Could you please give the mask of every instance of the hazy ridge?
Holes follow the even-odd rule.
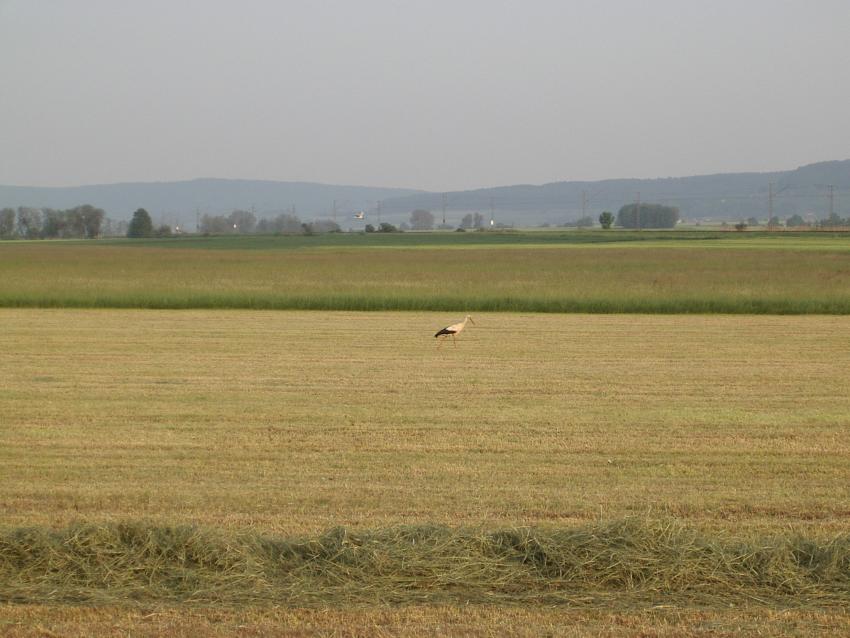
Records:
[[[784,216],[799,214],[821,219],[829,214],[831,184],[833,210],[844,217],[850,210],[850,160],[814,163],[787,171],[713,174],[687,177],[647,179],[612,179],[597,181],[566,181],[537,185],[524,184],[445,193],[446,222],[455,225],[465,212],[480,211],[489,217],[491,206],[496,221],[515,224],[564,223],[586,214],[595,216],[604,209],[615,212],[624,204],[634,202],[639,195],[642,201],[678,206],[685,219],[735,219],[766,216],[769,209],[769,188],[773,184],[775,215]],[[255,211],[258,217],[293,211],[304,219],[331,217],[336,201],[337,215],[345,229],[353,211],[367,210],[371,221],[377,220],[380,201],[382,220],[399,222],[407,219],[414,208],[431,209],[440,223],[444,194],[406,189],[259,180],[196,179],[171,182],[125,183],[68,187],[0,186],[0,207],[24,206],[66,208],[86,203],[103,208],[113,219],[128,219],[136,208],[143,207],[166,220],[191,222],[198,213],[222,214],[239,208]]]
[[[0,207],[32,206],[42,208],[67,208],[83,204],[90,204],[104,209],[109,217],[116,219],[129,219],[137,208],[144,207],[155,216],[176,217],[193,221],[196,214],[215,214],[228,213],[235,209],[255,210],[258,216],[294,211],[298,215],[307,218],[332,216],[335,199],[339,214],[371,207],[379,200],[417,193],[411,189],[321,184],[308,182],[203,178],[183,181],[163,182],[139,182],[63,187],[0,186]]]
[[[583,214],[596,215],[603,210],[617,211],[622,205],[634,202],[639,194],[642,202],[661,203],[679,207],[684,218],[738,219],[753,216],[759,218],[767,215],[770,184],[774,183],[774,214],[781,216],[812,213],[819,218],[828,216],[828,185],[834,185],[834,210],[846,213],[850,204],[850,160],[815,163],[787,171],[759,173],[731,173],[673,178],[641,179],[613,179],[598,181],[567,181],[536,185],[519,185],[446,193],[446,210],[477,210],[489,216],[492,206],[496,222],[523,219],[555,223],[578,218]],[[423,208],[437,212],[442,210],[442,194],[418,193],[385,201],[385,209],[400,212]]]

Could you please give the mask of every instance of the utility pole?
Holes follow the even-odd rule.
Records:
[[[447,194],[443,192],[442,197],[442,225],[445,226],[446,224],[446,214]]]
[[[582,219],[586,217],[587,199],[587,193],[584,189],[583,191],[582,189],[581,212],[582,210]]]
[[[200,233],[200,213],[199,208],[196,207],[196,233]]]
[[[490,196],[490,228],[494,227],[494,197]]]
[[[829,193],[829,216],[831,219],[834,215],[834,185],[828,185]]]
[[[768,192],[768,212],[769,216],[768,223],[768,227],[775,225],[776,224],[771,224],[770,220],[776,217],[775,210],[775,204],[777,196],[790,188],[790,186],[786,185],[777,190],[774,183],[770,181]]]
[[[382,208],[382,200],[378,200],[377,205],[377,218],[378,224],[380,227],[381,222]]]
[[[337,221],[337,201],[335,198],[333,201],[332,214],[334,223],[335,222]]]
[[[774,193],[773,189],[774,187],[774,183],[770,181],[769,185],[768,200],[768,228],[772,227],[772,222],[774,215]]]

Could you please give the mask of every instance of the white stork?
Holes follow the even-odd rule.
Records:
[[[446,327],[442,329],[435,334],[435,338],[439,338],[441,336],[446,336],[451,335],[453,341],[456,347],[455,336],[465,329],[467,322],[471,322],[474,326],[476,324],[468,314],[463,321]],[[438,347],[442,342],[438,340]]]

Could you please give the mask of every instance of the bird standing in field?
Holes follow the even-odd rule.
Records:
[[[448,337],[450,334],[456,347],[456,341],[455,336],[465,329],[467,322],[471,322],[474,326],[476,324],[468,314],[463,321],[446,327],[442,329],[435,334],[435,338],[439,339],[440,336]],[[441,344],[442,340],[438,340],[438,348]]]

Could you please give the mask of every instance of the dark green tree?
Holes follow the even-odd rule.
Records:
[[[617,219],[617,225],[624,228],[674,228],[679,220],[679,208],[657,204],[640,204],[639,208],[635,203],[623,206],[618,212]]]
[[[140,238],[153,236],[154,232],[153,224],[149,213],[144,208],[140,208],[134,212],[131,222],[128,227],[127,237],[132,238]]]
[[[603,229],[610,229],[614,221],[614,216],[612,212],[608,211],[604,211],[599,217],[599,222]]]

